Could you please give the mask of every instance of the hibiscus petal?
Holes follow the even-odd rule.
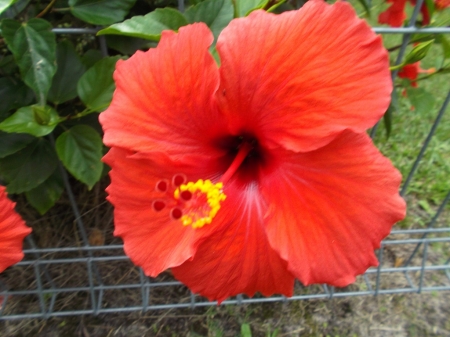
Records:
[[[406,18],[405,8],[407,0],[392,0],[387,2],[393,3],[390,7],[380,14],[378,18],[378,22],[382,24],[387,24],[393,27],[401,27]]]
[[[417,87],[417,82],[414,80],[417,80],[418,76],[421,71],[423,72],[423,69],[420,68],[420,61],[412,64],[408,64],[403,67],[398,73],[398,77],[402,78],[406,78],[410,80],[411,82],[411,86],[416,87]]]
[[[27,227],[22,219],[14,210],[14,203],[7,198],[6,192],[6,188],[0,185],[0,273],[8,267],[22,260],[24,255],[22,251],[23,239],[31,232],[31,228]]]
[[[178,156],[184,153],[190,154],[205,151],[209,138],[216,134],[215,126],[221,125],[214,104],[213,93],[217,90],[219,78],[217,66],[208,49],[213,40],[213,35],[204,23],[199,23],[180,28],[178,35],[171,31],[164,31],[159,46],[146,52],[139,51],[126,61],[119,60],[114,75],[116,88],[110,107],[100,115],[100,121],[105,131],[104,141],[107,146],[116,146],[136,151],[146,152],[159,151]]]
[[[121,237],[124,242],[124,250],[134,263],[142,268],[147,275],[154,277],[168,268],[174,267],[193,257],[201,238],[210,234],[215,228],[211,225],[207,225],[202,228],[194,229],[190,226],[183,226],[180,220],[177,220],[170,216],[171,208],[165,193],[157,190],[156,186],[158,182],[164,181],[169,185],[174,176],[181,173],[186,175],[189,179],[197,180],[199,175],[204,178],[209,176],[206,169],[185,167],[168,162],[165,164],[144,158],[134,157],[132,152],[113,147],[107,154],[103,160],[113,168],[110,172],[111,184],[107,189],[108,199],[114,206],[114,220],[115,228],[114,235]],[[157,201],[166,203],[166,208],[156,212],[154,204]]]
[[[422,26],[425,26],[430,24],[430,19],[431,21],[430,15],[430,11],[429,13],[428,7],[426,3],[423,3],[421,8],[422,18]]]
[[[287,271],[287,265],[269,245],[265,232],[263,215],[266,209],[256,187],[251,185],[244,189],[236,181],[227,185],[225,191],[227,198],[212,223],[217,230],[214,234],[202,241],[193,259],[172,270],[175,277],[188,286],[194,293],[198,293],[212,300],[222,301],[231,296],[242,293],[252,296],[258,291],[267,296],[277,293],[292,297],[294,278],[291,273]]]
[[[388,54],[382,45],[381,38],[375,35],[367,24],[358,18],[349,4],[341,1],[331,6],[319,0],[308,1],[299,11],[290,11],[277,15],[259,11],[252,12],[247,18],[233,20],[218,38],[217,48],[221,61],[221,85],[217,94],[220,107],[227,116],[235,134],[243,131],[255,135],[267,148],[281,146],[294,151],[308,151],[325,145],[345,128],[360,132],[374,125],[388,108],[392,85],[390,77]]]
[[[289,264],[288,268],[303,284],[326,283],[338,286],[345,286],[354,281],[356,275],[364,272],[367,268],[378,264],[373,250],[380,246],[380,241],[388,235],[393,224],[405,217],[405,203],[398,193],[401,176],[388,159],[382,156],[366,134],[357,134],[346,131],[326,146],[310,153],[300,154],[284,153],[279,169],[266,176],[261,185],[262,193],[271,206],[268,213],[267,234],[271,245]]]

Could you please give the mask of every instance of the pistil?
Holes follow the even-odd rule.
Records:
[[[228,182],[230,178],[234,175],[248,155],[253,148],[253,145],[248,142],[244,141],[245,142],[241,143],[236,156],[231,164],[227,170],[223,175],[220,180],[224,185]]]

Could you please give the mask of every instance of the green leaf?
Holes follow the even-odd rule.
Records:
[[[266,6],[266,11],[276,13],[278,9],[282,9],[285,4],[287,0],[278,0],[268,8]],[[288,9],[291,10],[293,9]]]
[[[95,183],[99,180],[103,169],[103,165],[101,161],[102,153],[102,141],[100,135],[92,128],[86,125],[78,125],[61,134],[56,141],[56,150],[60,159],[69,172],[76,178],[87,185],[91,189]]]
[[[85,71],[86,69],[70,41],[66,40],[58,44],[56,54],[57,70],[53,79],[51,87],[47,99],[56,104],[59,104],[75,98],[77,94],[76,86],[79,79]]]
[[[80,98],[88,108],[94,111],[100,112],[106,109],[112,100],[112,95],[115,89],[115,84],[112,76],[115,69],[115,64],[120,58],[120,56],[115,56],[113,57],[105,58],[99,61],[82,76],[78,82],[77,91]]]
[[[148,49],[152,47],[156,47],[157,42],[144,39],[125,36],[117,35],[108,35],[105,37],[108,48],[113,49],[117,51],[121,54],[128,55],[132,55],[138,50]]]
[[[15,0],[2,12],[4,13],[0,13],[0,19],[9,18],[13,18],[17,16],[27,7],[31,0]],[[12,2],[9,0],[0,0],[1,1]]]
[[[64,189],[63,179],[59,170],[55,170],[52,175],[41,184],[25,193],[28,202],[43,216],[50,208],[54,206],[55,202],[59,199]]]
[[[416,33],[411,36],[410,44],[414,45],[421,42],[426,42],[437,38],[435,37],[439,35],[424,33]]]
[[[10,111],[21,107],[25,105],[29,105],[33,100],[33,93],[22,81],[4,77],[5,78],[0,78],[0,116]]]
[[[437,41],[437,42],[441,44],[442,49],[443,53],[445,59],[450,58],[450,43],[449,41],[444,34],[438,34],[440,35],[436,35]]]
[[[426,113],[432,109],[433,109],[435,101],[434,95],[422,88],[407,87],[406,90],[408,99],[409,99],[417,114]]]
[[[243,17],[247,15],[254,10],[264,8],[269,2],[269,0],[236,0],[232,2],[234,2],[235,10],[235,17]]]
[[[45,181],[54,171],[58,164],[58,159],[52,145],[46,140],[42,138],[30,144],[21,150],[7,157],[0,159],[0,175],[7,181],[7,189],[9,193],[20,193],[31,190]]]
[[[126,15],[137,0],[69,0],[69,4],[72,14],[76,17],[88,23],[99,25],[109,25],[123,20]]]
[[[81,56],[81,60],[85,67],[87,69],[91,68],[96,62],[100,61],[103,57],[103,56],[100,50],[94,49],[89,49]]]
[[[59,117],[56,111],[52,108],[48,106],[43,107],[35,105],[24,107],[19,109],[12,115],[4,120],[0,125],[0,130],[10,133],[25,133],[30,134],[36,137],[41,137],[51,133],[59,121]]]
[[[0,130],[0,158],[3,158],[17,152],[25,147],[36,138],[28,134],[9,133],[1,132]]]
[[[34,91],[40,104],[45,105],[47,94],[51,85],[52,78],[56,71],[55,56],[56,49],[55,34],[51,31],[52,27],[46,20],[34,18],[27,22],[22,23],[9,19],[1,20],[1,26],[2,32],[8,46],[15,58],[19,67],[23,81]]]
[[[0,0],[0,14],[2,13],[6,10],[18,0]]]
[[[370,17],[371,13],[370,3],[368,2],[371,0],[359,0],[357,1],[361,4],[365,11],[365,14],[368,16],[366,17]]]
[[[404,65],[409,64],[411,64],[419,61],[423,59],[427,54],[429,50],[434,42],[434,39],[427,41],[419,44],[414,47],[411,51],[405,58],[404,62],[403,63]]]
[[[157,41],[160,39],[162,31],[167,30],[178,30],[180,27],[188,24],[186,18],[177,10],[170,8],[166,8],[162,9],[157,9],[144,16],[135,16],[121,23],[115,24],[99,31],[97,35],[111,34],[128,36]]]
[[[241,337],[252,337],[251,329],[249,324],[245,323],[244,322],[241,326]]]
[[[206,23],[213,33],[216,40],[222,30],[226,27],[233,18],[234,14],[234,9],[231,0],[207,0],[186,10],[185,16],[189,23],[200,22]]]

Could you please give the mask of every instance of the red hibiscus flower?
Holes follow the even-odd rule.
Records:
[[[408,0],[387,0],[388,3],[393,3],[390,7],[380,14],[378,18],[378,22],[382,24],[387,24],[393,27],[401,27],[406,19],[405,7]],[[428,25],[430,22],[430,16],[428,8],[424,2],[420,10],[422,15],[422,25]],[[416,0],[409,0],[412,5],[416,4]],[[437,1],[443,1],[439,0]]]
[[[24,222],[18,214],[14,210],[14,203],[7,198],[5,187],[0,186],[0,273],[8,267],[18,262],[23,259],[22,244],[23,239],[31,232],[30,228],[26,226]]]
[[[239,293],[253,295],[258,291],[265,295],[276,293],[292,296],[294,279],[298,278],[303,284],[322,283],[345,286],[354,281],[356,276],[378,262],[373,253],[395,222],[405,217],[405,203],[398,193],[401,176],[388,159],[382,156],[365,133],[386,111],[392,89],[387,52],[383,49],[381,41],[364,21],[358,19],[349,4],[341,2],[331,6],[315,0],[307,3],[302,9],[276,15],[257,10],[247,17],[233,20],[218,37],[217,48],[221,63],[219,68],[209,52],[213,37],[206,25],[199,23],[180,28],[179,33],[165,31],[157,48],[137,53],[126,61],[119,61],[114,76],[117,86],[111,106],[99,116],[105,132],[104,141],[111,149],[104,159],[112,168],[110,174],[109,199],[115,207],[115,235],[122,237],[126,254],[150,276],[154,277],[168,268],[195,293],[220,301]]]
[[[411,86],[413,87],[417,87],[417,82],[414,80],[416,80],[421,69],[420,68],[420,62],[416,62],[414,63],[405,65],[398,73],[399,78],[405,78],[410,80],[411,82]]]
[[[406,18],[406,14],[404,10],[407,0],[387,0],[388,3],[393,3],[390,7],[383,12],[379,14],[378,21],[381,24],[387,24],[393,27],[402,27],[403,23]]]
[[[412,87],[416,87],[418,86],[416,81],[420,73],[427,73],[429,74],[435,72],[435,68],[427,69],[429,70],[420,68],[420,61],[414,63],[405,65],[398,73],[399,78],[405,78],[410,80],[411,81],[411,85]]]

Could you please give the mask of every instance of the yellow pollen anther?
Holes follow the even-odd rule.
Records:
[[[221,207],[221,203],[226,199],[226,195],[222,192],[223,186],[221,182],[214,184],[209,180],[203,180],[201,179],[196,182],[190,182],[180,185],[174,192],[174,198],[181,201],[184,201],[186,207],[183,208],[183,214],[180,219],[183,225],[186,226],[190,225],[194,228],[201,228],[206,224],[210,224]],[[188,200],[183,200],[183,192],[189,191],[190,193]]]

